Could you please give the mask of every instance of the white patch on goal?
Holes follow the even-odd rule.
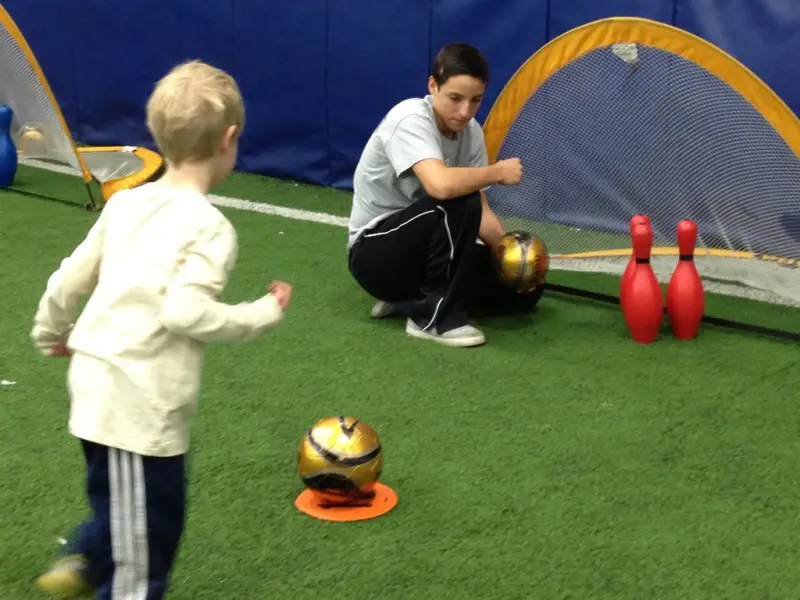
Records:
[[[625,62],[632,65],[636,64],[638,61],[638,49],[635,43],[624,42],[620,43],[612,44],[612,52],[619,58]]]

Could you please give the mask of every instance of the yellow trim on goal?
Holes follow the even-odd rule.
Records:
[[[767,262],[773,262],[785,267],[800,268],[800,260],[760,254],[747,251],[739,251],[711,248],[697,248],[693,251],[695,257],[709,256],[725,258],[744,259],[752,259]],[[612,257],[631,256],[632,248],[621,248],[619,249],[603,250],[550,255],[551,260],[570,259],[578,259]],[[678,247],[652,247],[651,256],[678,256],[680,252]]]
[[[73,139],[68,126],[59,105],[45,76],[33,52],[22,33],[4,7],[0,4],[0,22],[9,32],[14,40],[23,52],[49,99],[55,111],[57,118],[73,149],[81,170],[83,178],[86,183],[92,181],[93,177],[88,167],[78,152],[77,147]]]
[[[116,152],[129,152],[139,158],[142,162],[142,168],[132,175],[111,180],[101,183],[101,191],[106,202],[118,191],[134,188],[154,179],[162,168],[164,162],[161,155],[144,147],[105,146],[78,147],[79,153]]]
[[[591,51],[618,43],[634,43],[653,47],[670,52],[692,62],[721,79],[753,105],[783,138],[800,159],[800,121],[775,92],[743,64],[716,46],[697,36],[669,25],[641,18],[617,17],[592,22],[567,32],[549,42],[529,58],[517,71],[503,89],[492,107],[484,125],[484,132],[490,164],[495,161],[509,129],[532,94],[552,75],[565,66]]]

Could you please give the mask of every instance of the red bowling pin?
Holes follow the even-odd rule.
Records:
[[[629,282],[635,266],[635,257],[632,251],[631,257],[622,277],[620,285],[620,302],[624,308],[624,299],[626,296],[624,289]],[[646,215],[636,214],[630,219],[630,232],[632,237],[634,226],[640,223],[645,224],[650,228],[650,220]]]
[[[661,288],[650,263],[650,258],[652,249],[653,233],[649,225],[639,223],[633,226],[632,241],[635,262],[633,273],[621,299],[623,306],[623,314],[628,328],[634,340],[639,343],[652,343],[657,339],[663,316],[664,299]]]
[[[697,237],[697,226],[695,222],[686,219],[679,222],[677,229],[677,235],[680,257],[669,283],[667,293],[667,311],[672,330],[676,338],[686,340],[694,338],[698,332],[704,312],[704,287],[694,261],[694,254]]]

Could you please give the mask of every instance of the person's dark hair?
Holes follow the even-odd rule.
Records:
[[[439,87],[444,85],[449,78],[460,75],[468,75],[481,80],[484,84],[488,84],[489,78],[489,69],[488,62],[485,57],[477,48],[465,43],[456,42],[446,45],[437,53],[431,74]]]

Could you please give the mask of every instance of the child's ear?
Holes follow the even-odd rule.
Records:
[[[235,139],[238,133],[238,127],[235,125],[230,125],[225,131],[223,135],[222,142],[222,152],[228,152],[232,146]]]

